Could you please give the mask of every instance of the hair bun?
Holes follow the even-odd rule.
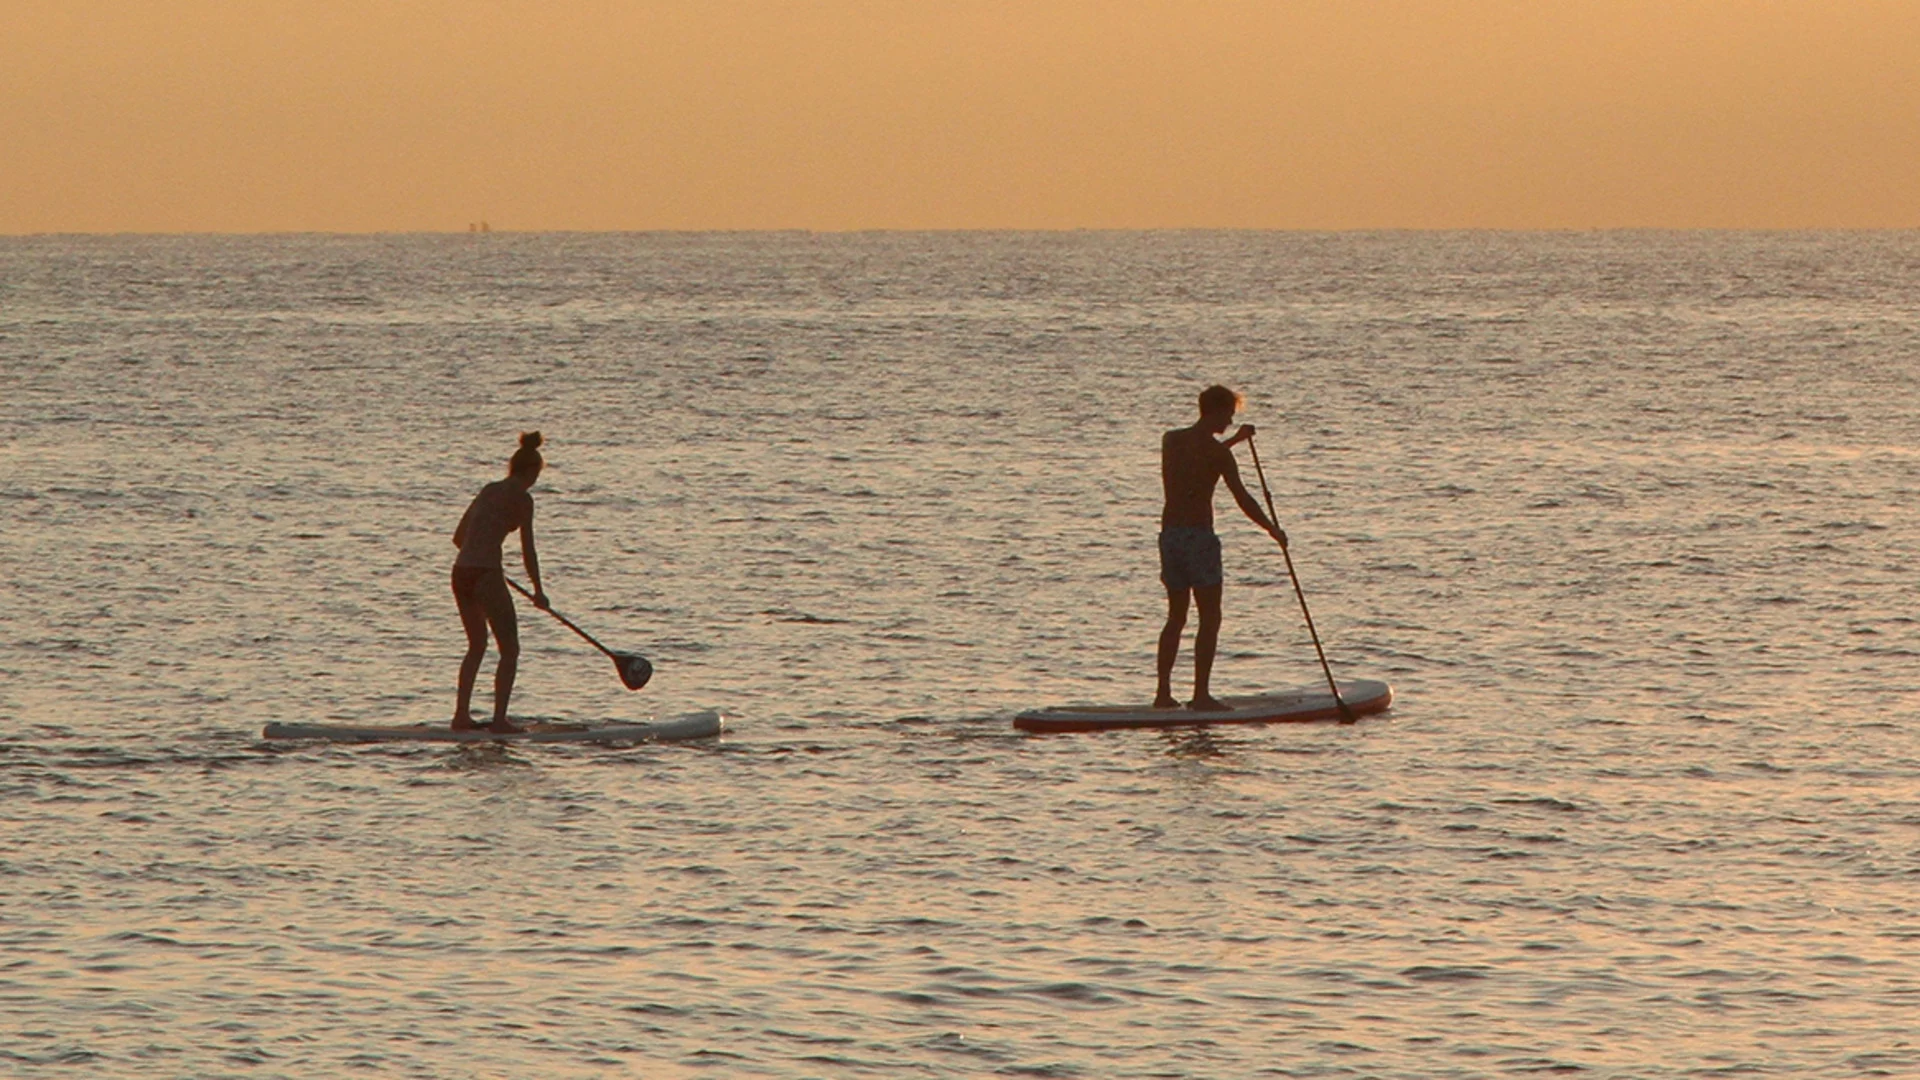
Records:
[[[543,440],[540,431],[524,432],[520,435],[519,444],[523,449],[538,449],[542,444]]]

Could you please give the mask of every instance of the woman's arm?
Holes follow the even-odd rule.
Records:
[[[521,526],[523,561],[528,576],[533,586],[533,602],[537,608],[545,610],[550,606],[541,581],[533,523],[534,513],[532,499],[528,497]]]

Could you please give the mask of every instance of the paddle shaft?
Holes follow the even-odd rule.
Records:
[[[556,611],[550,607],[543,609],[555,619],[617,662],[622,661],[622,656],[607,647],[581,628]],[[505,578],[507,584],[530,600],[534,598],[533,594],[511,578]]]
[[[1343,723],[1353,723],[1356,718],[1341,696],[1323,649],[1287,546],[1284,542],[1280,542],[1280,547],[1314,647],[1334,700],[1340,711]],[[1278,519],[1253,437],[1249,436],[1247,442],[1260,484],[1270,521],[1278,528]]]

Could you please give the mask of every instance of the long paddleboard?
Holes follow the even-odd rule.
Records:
[[[433,724],[360,726],[316,723],[269,723],[263,729],[263,738],[271,740],[320,740],[355,743],[400,741],[423,742],[517,742],[550,743],[560,742],[627,743],[686,740],[718,736],[726,727],[719,712],[710,710],[676,716],[659,722],[594,725],[548,723],[528,725],[525,731],[505,735],[482,730],[453,731],[445,723]]]
[[[1016,715],[1013,726],[1021,730],[1036,732],[1078,732],[1113,729],[1154,728],[1330,720],[1341,718],[1340,709],[1324,684],[1265,694],[1220,698],[1229,710],[1201,712],[1180,708],[1161,709],[1146,705],[1103,706],[1077,705],[1030,710]],[[1355,716],[1382,712],[1391,705],[1393,696],[1389,684],[1372,679],[1339,682],[1340,696]]]

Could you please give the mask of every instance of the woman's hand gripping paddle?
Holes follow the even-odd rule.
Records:
[[[1341,697],[1320,642],[1286,543],[1281,540],[1280,547],[1311,638],[1343,724],[1355,723],[1357,718]],[[1259,480],[1270,521],[1277,525],[1277,517],[1253,438],[1250,434],[1246,439]]]
[[[652,674],[651,664],[645,658],[635,654],[617,652],[608,648],[581,628],[548,606],[546,611],[562,624],[613,659],[622,682],[630,690],[639,690],[647,684]],[[534,595],[509,577],[506,583],[531,601]]]

